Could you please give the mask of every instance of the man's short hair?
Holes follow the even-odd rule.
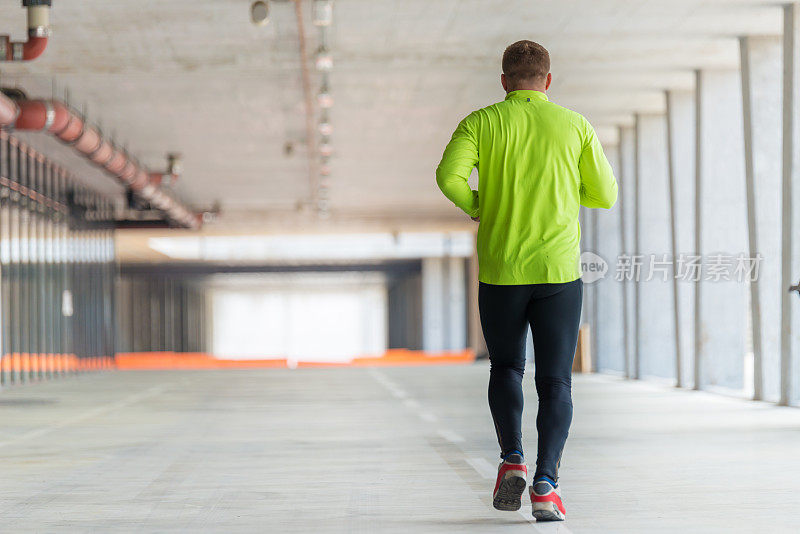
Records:
[[[527,40],[522,40],[509,45],[503,54],[502,65],[502,71],[513,86],[522,82],[543,81],[550,71],[550,57],[548,51],[540,44]]]

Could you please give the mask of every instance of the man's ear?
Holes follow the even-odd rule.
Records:
[[[508,92],[508,88],[507,81],[505,74],[501,74],[501,84],[504,90],[504,91]]]
[[[552,74],[548,72],[546,80],[545,90],[548,90],[551,84],[552,80]]]

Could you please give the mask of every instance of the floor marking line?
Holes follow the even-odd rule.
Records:
[[[368,372],[377,381],[395,397],[399,399],[404,399],[408,397],[408,394],[387,377],[385,374],[379,371],[374,368],[370,368]]]
[[[420,411],[418,414],[420,418],[424,420],[425,421],[432,423],[436,422],[438,419],[433,413],[426,411]]]
[[[399,399],[404,399],[408,397],[408,394],[403,390],[395,387],[395,388],[390,389],[390,393],[394,396]]]
[[[421,409],[421,406],[419,402],[415,400],[410,398],[406,398],[403,402],[406,407],[413,410],[417,410]]]
[[[482,457],[465,457],[465,461],[480,475],[487,480],[494,480],[497,474],[495,466]]]
[[[522,512],[526,507],[521,508],[518,513],[527,519],[533,522],[539,532],[557,534],[573,534],[566,525],[564,521],[556,522],[545,522],[539,523],[532,520],[532,512],[530,507],[530,503],[528,500],[528,513]]]
[[[456,433],[445,429],[439,429],[437,434],[450,443],[472,469],[483,478],[490,480],[496,478],[496,469],[492,464],[483,458],[473,457],[468,457],[465,453],[457,444],[466,441],[463,437]],[[417,401],[409,397],[382,372],[374,368],[369,368],[368,373],[386,389],[396,397],[402,399],[404,404],[410,408],[417,406],[417,415],[422,419],[432,424],[439,419],[431,412],[422,409],[422,405]],[[531,514],[526,514],[521,510],[517,512],[528,522],[535,532],[542,532],[541,525],[537,525]],[[547,529],[546,532],[555,532],[563,534],[572,534],[569,530],[564,528],[562,524],[558,530]],[[397,395],[402,392],[402,396]]]
[[[447,429],[440,429],[438,432],[439,435],[446,440],[452,443],[461,443],[465,441],[465,438],[458,434],[454,432]]]
[[[0,448],[5,446],[45,435],[77,423],[112,411],[129,405],[155,395],[161,392],[166,388],[175,382],[157,385],[140,392],[132,394],[114,403],[93,409],[76,416],[63,420],[56,424],[29,431],[4,441],[0,442]]]

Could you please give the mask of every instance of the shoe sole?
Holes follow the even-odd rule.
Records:
[[[521,507],[521,498],[527,486],[526,478],[514,475],[510,475],[502,480],[493,499],[493,505],[495,509],[503,511],[518,511]]]
[[[554,503],[537,503],[533,512],[533,516],[538,522],[565,521],[565,514],[564,516]]]

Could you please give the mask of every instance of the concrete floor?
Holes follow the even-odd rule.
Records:
[[[12,389],[0,392],[0,518],[2,532],[510,532],[581,533],[798,532],[800,505],[800,410],[597,376],[576,378],[576,417],[561,469],[568,515],[566,524],[536,525],[526,505],[520,513],[496,512],[490,505],[497,451],[485,399],[486,365],[464,367],[107,373]],[[535,448],[533,388],[529,386],[526,422],[529,451]]]

